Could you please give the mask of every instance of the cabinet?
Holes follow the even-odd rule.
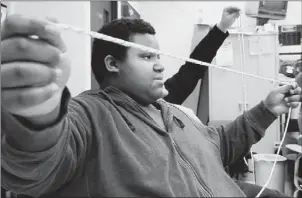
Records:
[[[205,123],[208,121],[231,121],[243,113],[245,104],[248,110],[258,104],[261,100],[265,99],[268,93],[277,85],[267,81],[246,76],[242,80],[242,75],[221,70],[214,68],[209,68],[209,71],[196,91],[200,93],[196,111],[199,118]],[[213,60],[213,64],[223,65],[231,69],[245,72],[269,78],[276,78],[279,70],[278,49],[278,34],[268,33],[245,33],[243,37],[245,56],[245,63],[243,68],[240,44],[240,38],[237,33],[231,33]],[[260,142],[253,146],[253,151],[261,153],[273,153],[275,141],[279,140],[279,118],[267,129],[265,137]],[[209,26],[201,25],[196,25],[192,42],[192,48],[196,46],[202,37],[198,35],[205,35],[209,30]],[[246,88],[246,102],[244,105],[244,93],[243,86],[245,82]]]

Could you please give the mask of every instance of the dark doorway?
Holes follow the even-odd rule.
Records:
[[[90,11],[91,17],[90,15],[91,22],[90,20],[91,31],[97,31],[105,24],[117,18],[117,1],[91,1],[90,4]],[[95,79],[95,78],[92,72],[91,73],[91,89],[96,90],[94,89],[99,89],[99,86]]]

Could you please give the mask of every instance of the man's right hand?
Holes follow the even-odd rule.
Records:
[[[66,48],[64,42],[60,36],[60,32],[54,29],[49,30],[45,27],[54,23],[49,20],[38,19],[17,15],[12,15],[7,17],[1,26],[1,86],[2,108],[14,115],[18,115],[24,117],[37,117],[51,113],[60,105],[62,92],[70,75],[70,62],[65,56]]]
[[[240,9],[236,7],[230,6],[226,7],[223,10],[222,16],[220,21],[217,25],[217,26],[221,31],[225,32],[233,25],[235,21],[240,15]]]

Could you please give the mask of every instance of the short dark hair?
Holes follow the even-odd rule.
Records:
[[[119,60],[123,60],[126,56],[127,48],[121,45],[106,41],[98,39],[94,39],[92,48],[91,65],[92,71],[95,77],[95,78],[99,85],[103,82],[104,78],[108,72],[106,68],[104,60],[107,55],[111,55],[115,58]],[[98,32],[106,35],[125,40],[129,41],[132,35],[138,33],[145,34],[150,34],[155,35],[155,30],[151,24],[141,19],[125,18],[120,18],[122,19],[117,19],[110,22],[102,27]]]

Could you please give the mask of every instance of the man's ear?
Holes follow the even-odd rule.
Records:
[[[116,60],[112,55],[107,55],[104,60],[106,68],[109,72],[117,73],[119,72],[119,68]]]

